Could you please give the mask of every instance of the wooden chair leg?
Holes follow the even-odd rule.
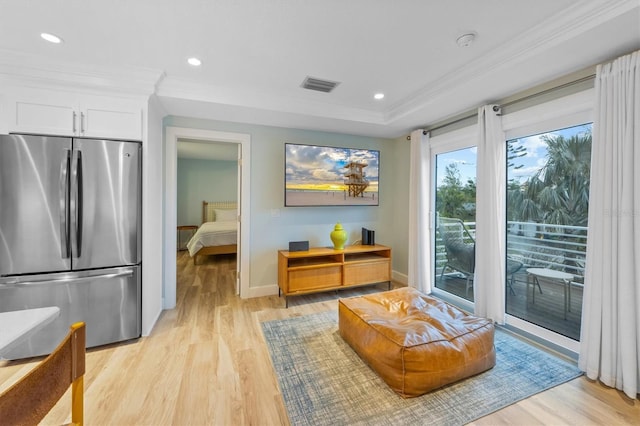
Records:
[[[83,393],[84,388],[83,383],[84,379],[83,375],[72,382],[72,424],[81,426],[83,425],[84,391]]]

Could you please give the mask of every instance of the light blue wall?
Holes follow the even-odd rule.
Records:
[[[336,222],[340,221],[349,234],[348,244],[360,238],[361,226],[376,230],[376,242],[391,246],[393,250],[393,269],[406,274],[406,259],[396,257],[395,250],[397,245],[406,245],[406,234],[398,235],[395,225],[406,223],[408,218],[407,205],[396,205],[396,199],[406,200],[408,187],[403,184],[409,179],[400,176],[408,175],[409,160],[403,151],[401,158],[396,157],[395,147],[398,141],[389,139],[365,137],[316,131],[274,127],[169,116],[165,118],[163,125],[251,134],[251,209],[250,216],[251,224],[250,247],[251,277],[250,287],[271,286],[277,284],[277,249],[287,249],[289,241],[308,240],[311,246],[331,246],[329,235]],[[284,142],[342,147],[376,149],[380,151],[380,206],[330,207],[284,207]],[[398,247],[398,252],[406,252],[406,248]],[[401,187],[396,186],[396,179],[403,183]],[[398,192],[406,193],[402,197]],[[279,213],[277,217],[271,213]]]
[[[229,161],[186,159],[178,159],[177,170],[177,225],[200,225],[202,221],[202,204],[203,200],[212,201],[237,201],[237,161]]]
[[[393,269],[398,274],[404,275],[404,277],[397,276],[396,279],[405,279],[408,272],[408,245],[409,223],[409,179],[410,175],[409,171],[410,161],[410,141],[406,140],[406,135],[396,139],[391,143],[393,147],[393,167],[394,173],[392,182],[393,200],[392,227],[394,231],[393,248]]]

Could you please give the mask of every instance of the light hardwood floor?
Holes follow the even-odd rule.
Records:
[[[290,299],[290,309],[284,309],[284,301],[276,296],[242,300],[234,295],[235,257],[226,255],[210,258],[195,267],[185,251],[178,254],[178,301],[176,309],[163,312],[151,335],[131,342],[89,350],[87,354],[87,370],[85,378],[85,423],[89,425],[268,425],[289,424],[260,328],[260,321],[304,315],[337,308],[337,297],[335,293],[313,295]],[[555,425],[622,424],[640,424],[640,401],[627,399],[622,393],[583,378],[579,378],[475,421],[476,425],[516,424],[521,425],[551,424]],[[31,368],[35,360],[15,362],[0,361],[0,390],[14,382]],[[46,417],[43,424],[61,424],[70,422],[70,391]],[[381,286],[342,292],[342,296],[387,289]]]

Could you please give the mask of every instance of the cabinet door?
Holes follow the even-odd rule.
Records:
[[[43,134],[50,134],[66,136],[72,136],[76,134],[76,127],[77,113],[73,104],[53,101],[45,98],[39,99],[26,99],[17,99],[10,103],[9,119],[8,128],[10,132],[19,132]]]
[[[383,260],[367,263],[345,264],[344,271],[344,286],[369,284],[389,281],[391,280],[390,271],[390,262],[387,260]]]
[[[134,140],[138,141],[142,139],[142,101],[107,96],[79,94],[79,93],[40,89],[19,88],[13,91],[5,100],[8,131],[14,133],[26,133],[68,136],[82,136],[98,138]]]
[[[119,139],[142,140],[142,116],[140,108],[125,107],[121,105],[111,105],[107,103],[100,105],[88,105],[81,111],[82,117],[81,132],[82,136]]]
[[[297,270],[293,270],[289,271],[289,293],[301,292],[326,288],[333,288],[341,286],[342,280],[342,265],[336,265],[334,266],[327,266],[315,268],[308,268]]]

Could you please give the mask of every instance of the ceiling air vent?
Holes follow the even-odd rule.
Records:
[[[340,83],[332,81],[324,80],[307,76],[303,82],[301,86],[302,88],[328,93],[332,91]]]

